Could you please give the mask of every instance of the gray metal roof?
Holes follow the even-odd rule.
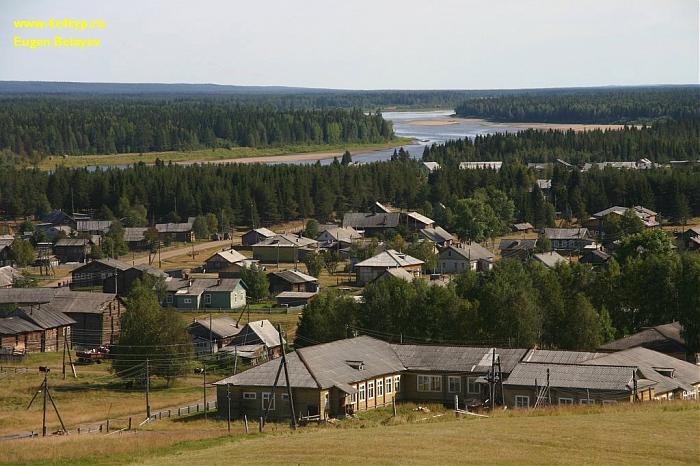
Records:
[[[54,297],[59,289],[55,288],[35,288],[0,288],[0,304],[26,304],[49,303]]]
[[[232,264],[248,259],[244,255],[232,248],[231,249],[219,251],[215,253],[204,261],[207,262],[218,259],[230,263],[228,264]]]
[[[136,242],[141,241],[145,239],[145,234],[148,229],[147,227],[128,227],[124,229],[124,240],[127,242]]]
[[[437,226],[433,228],[424,228],[419,232],[428,239],[436,243],[441,243],[445,241],[453,240],[454,236],[440,226]]]
[[[484,247],[477,243],[469,243],[465,244],[461,244],[458,246],[452,245],[444,251],[440,253],[440,258],[444,259],[448,258],[446,253],[451,252],[457,256],[449,256],[452,257],[460,257],[466,260],[473,261],[483,260],[488,261],[492,261],[494,258],[494,254]]]
[[[230,317],[219,317],[211,319],[211,331],[214,336],[221,338],[227,338],[238,334],[242,328],[238,326],[237,321]],[[204,316],[203,318],[195,320],[190,326],[197,325],[203,327],[206,331],[210,331],[210,320]]]
[[[25,307],[16,310],[15,315],[31,322],[43,329],[50,329],[72,325],[78,322],[63,313],[50,310],[45,307],[38,305],[39,306]]]
[[[84,247],[90,243],[90,239],[80,238],[64,238],[59,240],[55,243],[54,247]]]
[[[671,340],[681,345],[685,346],[685,341],[681,334],[682,326],[677,322],[665,324],[645,329],[633,334],[608,343],[599,347],[600,350],[613,351],[631,348],[647,344],[660,343],[666,340]]]
[[[550,381],[550,387],[618,391],[622,392],[630,390],[633,375],[638,369],[634,366],[599,365],[591,364],[566,364],[521,362],[517,364],[504,383],[504,385],[515,386],[525,386],[534,387],[536,379],[539,386],[545,385],[547,380],[547,372],[549,369]]]
[[[80,232],[97,231],[101,231],[105,232],[108,231],[112,224],[112,220],[78,220],[76,223],[76,230]]]
[[[276,247],[305,247],[317,244],[316,240],[297,235],[289,234],[280,234],[272,237],[268,237],[257,243],[253,247],[269,246]]]
[[[534,250],[536,246],[537,239],[502,239],[499,244],[499,249],[503,251],[504,250],[522,250],[527,251]]]
[[[575,364],[584,362],[592,359],[602,353],[572,351],[531,349],[525,355],[522,360],[524,362],[549,363],[560,363]]]
[[[558,265],[562,263],[566,263],[568,261],[562,256],[554,251],[550,251],[552,252],[536,253],[533,257],[544,265],[549,268],[554,268]]]
[[[101,265],[109,269],[115,269],[123,272],[132,267],[132,266],[128,264],[115,259],[109,258],[105,258],[103,259],[97,259],[89,262],[75,269],[73,269],[71,273],[79,272],[86,268],[89,268],[96,265]]]
[[[246,324],[237,334],[235,340],[230,344],[233,345],[249,344],[252,342],[259,341],[269,348],[280,346],[280,340],[277,328],[267,319],[262,319],[264,320],[253,321]]]
[[[281,363],[281,359],[277,358],[253,367],[236,375],[215,382],[214,385],[223,385],[230,384],[240,386],[251,386],[272,387],[279,367]],[[318,388],[318,385],[305,365],[299,358],[295,352],[291,352],[286,357],[291,387],[308,388]],[[278,386],[282,387],[286,387],[286,380],[283,373],[279,379]]]
[[[30,322],[19,317],[14,316],[10,317],[0,318],[0,335],[15,335],[29,332],[42,331],[42,328]]]
[[[360,230],[368,228],[396,228],[400,222],[400,212],[359,213],[351,213],[353,212],[344,214],[342,223],[344,227],[349,226]]]
[[[69,291],[59,293],[43,308],[53,311],[67,313],[102,313],[105,306],[116,298],[116,294]]]
[[[421,260],[404,253],[400,253],[392,249],[390,249],[356,264],[355,267],[404,267],[424,264],[424,261]]]
[[[270,275],[273,275],[289,283],[296,284],[311,282],[318,282],[318,279],[314,277],[295,270],[283,270],[281,271],[271,272]]]
[[[478,347],[425,345],[409,345],[393,344],[392,347],[406,368],[410,370],[462,372],[485,372],[489,370],[493,360],[494,350],[497,358],[501,360],[501,370],[506,373],[510,372],[526,353],[526,349],[517,349]]]
[[[589,238],[589,233],[587,228],[545,228],[544,231],[545,236],[550,239],[558,239],[567,240],[574,239],[585,239]]]

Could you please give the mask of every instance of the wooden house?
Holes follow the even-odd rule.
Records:
[[[344,227],[351,227],[357,231],[369,236],[374,235],[381,234],[396,228],[400,225],[400,212],[386,212],[354,213],[351,212],[344,215],[342,225]]]
[[[251,246],[255,244],[259,243],[264,240],[276,236],[276,233],[266,228],[257,228],[249,231],[243,234],[241,240],[241,244],[244,246]]]
[[[374,280],[386,270],[392,268],[403,268],[415,276],[420,276],[424,261],[403,253],[390,249],[366,260],[360,262],[354,265],[354,269],[356,274],[356,280],[358,285],[363,285]]]
[[[513,232],[522,233],[528,233],[533,231],[534,229],[533,225],[527,222],[523,222],[525,223],[519,223],[513,224],[511,229]]]
[[[420,230],[420,235],[432,242],[438,247],[444,248],[449,246],[454,243],[455,238],[453,235],[441,227],[437,226],[431,228],[427,228]]]
[[[435,221],[417,212],[412,211],[410,212],[401,213],[401,218],[402,224],[406,225],[410,229],[415,231],[419,231],[428,228],[435,228]]]
[[[276,303],[280,306],[298,307],[307,305],[318,293],[314,292],[283,291],[275,296]]]
[[[542,264],[546,267],[550,269],[555,269],[558,265],[566,263],[567,261],[566,259],[555,251],[550,252],[536,253],[532,256],[534,260]]]
[[[175,223],[161,223],[155,225],[155,229],[158,233],[160,241],[168,241],[191,242],[196,240],[193,228],[195,217],[189,217],[187,222]]]
[[[40,348],[40,352],[51,352],[60,351],[63,349],[65,341],[70,338],[70,328],[78,322],[61,312],[54,312],[39,306],[22,307],[14,311],[13,315],[32,323],[42,329]]]
[[[85,238],[62,238],[55,243],[53,249],[54,253],[61,263],[74,262],[86,262],[91,251],[92,245],[92,241]]]
[[[270,292],[274,295],[285,291],[304,292],[317,292],[319,287],[318,279],[314,277],[296,270],[280,270],[282,271],[270,272],[268,277]]]
[[[102,236],[108,232],[112,224],[112,220],[77,220],[75,229],[79,234],[88,235],[95,235]]]
[[[303,259],[307,253],[315,249],[318,245],[317,241],[300,235],[284,234],[280,234],[262,241],[252,246],[253,258],[263,263],[290,263],[297,262]]]
[[[537,243],[537,239],[502,239],[499,244],[500,253],[502,258],[513,258],[521,260],[525,260],[532,256],[535,252]]]
[[[2,238],[0,241],[0,266],[10,266],[14,264],[13,256],[12,251],[12,245],[14,241],[14,238]]]
[[[166,280],[166,295],[163,305],[181,310],[194,309],[237,309],[246,305],[246,293],[245,284],[238,278],[197,278],[181,279],[171,278]]]
[[[42,328],[20,317],[13,316],[9,317],[0,318],[0,354],[8,354],[42,352],[42,337],[44,333]]]
[[[586,249],[581,257],[578,262],[584,264],[588,264],[592,266],[600,266],[606,264],[610,257],[610,255],[605,252],[598,249]]]
[[[550,241],[553,249],[559,251],[583,251],[588,246],[595,244],[594,240],[590,236],[588,228],[544,228],[544,234]]]
[[[121,290],[125,290],[125,273],[131,266],[118,260],[109,258],[103,259],[96,259],[72,270],[70,286],[73,290],[103,288],[105,282],[108,280],[112,282],[110,291],[115,293],[115,287],[120,294]]]
[[[236,264],[247,261],[247,257],[232,248],[231,248],[218,251],[205,260],[204,271],[209,272],[232,271]],[[239,266],[236,271],[240,271]]]
[[[700,352],[693,352],[683,336],[682,332],[683,326],[678,322],[672,322],[672,323],[643,328],[638,332],[613,341],[600,346],[598,350],[602,352],[615,352],[637,347],[641,347],[649,349],[700,365]]]
[[[209,318],[205,316],[193,321],[188,327],[188,331],[192,337],[196,348],[199,353],[214,353],[224,346],[228,345],[233,339],[242,329],[236,320],[230,317],[223,317]]]
[[[124,240],[127,244],[130,250],[143,250],[148,249],[149,245],[147,234],[149,228],[145,227],[125,227],[124,230]]]
[[[495,256],[487,249],[477,243],[466,243],[458,245],[451,245],[439,253],[438,258],[438,269],[440,273],[457,274],[469,269],[476,271],[489,271],[493,266]]]
[[[349,247],[356,241],[361,239],[363,236],[352,227],[341,227],[333,226],[322,231],[316,239],[318,242],[320,248],[329,249],[344,249]]]

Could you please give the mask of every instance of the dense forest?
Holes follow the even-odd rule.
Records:
[[[595,92],[574,91],[567,93],[514,95],[470,98],[456,106],[455,111],[459,116],[483,118],[502,121],[570,123],[630,123],[649,122],[665,118],[680,119],[699,116],[700,86],[686,86],[685,87],[649,88],[643,90],[622,88],[599,89]]]
[[[54,208],[85,210],[96,212],[108,208],[116,215],[127,216],[126,209],[144,206],[149,223],[160,220],[174,220],[200,214],[212,213],[220,217],[220,224],[248,225],[311,217],[323,221],[342,217],[344,212],[364,210],[375,201],[387,202],[399,208],[417,209],[449,228],[454,224],[459,200],[473,196],[478,190],[499,189],[513,204],[512,220],[531,221],[536,227],[551,224],[556,210],[566,217],[586,218],[590,214],[613,205],[643,205],[669,217],[681,220],[700,213],[700,168],[644,170],[592,170],[586,173],[558,168],[551,173],[552,191],[544,197],[534,181],[541,176],[519,163],[505,164],[501,170],[439,170],[426,177],[419,162],[402,158],[398,160],[357,166],[335,163],[326,166],[272,165],[245,164],[186,166],[159,163],[155,166],[138,165],[133,168],[94,171],[59,169],[52,173],[8,167],[0,171],[0,210],[5,215],[15,217],[42,213]],[[492,201],[496,196],[486,194]]]
[[[62,99],[29,98],[0,100],[0,149],[36,159],[46,155],[60,155],[103,154],[179,150],[216,147],[262,147],[301,144],[375,143],[389,141],[393,136],[392,125],[378,113],[366,114],[360,110],[278,110],[271,107],[242,105],[232,101],[200,100],[175,100],[171,101],[104,99]]]
[[[523,162],[550,162],[560,158],[572,164],[582,164],[588,162],[617,161],[636,161],[642,158],[647,158],[655,162],[664,163],[673,160],[697,160],[700,153],[700,117],[690,117],[679,121],[672,120],[660,121],[652,125],[639,128],[632,126],[617,130],[572,131],[530,129],[514,133],[502,133],[477,136],[473,139],[461,139],[449,141],[443,144],[426,147],[423,156],[423,161],[435,161],[448,165],[466,161],[495,160],[510,162],[517,160]]]

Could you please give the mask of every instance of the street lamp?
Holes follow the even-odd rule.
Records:
[[[195,374],[202,374],[203,376],[203,385],[204,405],[204,414],[205,420],[207,420],[207,416],[208,406],[207,402],[206,381],[206,367],[204,364],[203,367],[199,368],[195,368],[194,371]]]

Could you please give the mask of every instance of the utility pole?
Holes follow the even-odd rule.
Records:
[[[45,366],[40,366],[39,371],[44,373],[44,380],[36,393],[35,393],[27,407],[27,411],[30,408],[40,391],[43,393],[43,405],[42,428],[42,437],[47,435],[46,417],[47,399],[50,401],[61,425],[63,432],[68,436],[68,432],[62,419],[55,403],[49,391],[48,382],[48,373],[50,372],[50,368]]]
[[[227,425],[228,433],[230,436],[231,430],[231,405],[230,388],[230,384],[227,384]]]
[[[43,392],[43,406],[42,429],[42,436],[44,437],[47,435],[46,418],[47,396],[48,390],[48,371],[46,367],[44,371]]]
[[[210,350],[210,354],[214,355],[214,344],[213,340],[212,323],[212,314],[210,310],[209,315],[209,324]]]
[[[297,422],[295,413],[293,396],[289,377],[287,364],[286,359],[286,345],[282,337],[281,326],[282,325],[278,324],[278,330],[279,340],[282,347],[282,365],[284,366],[285,378],[287,387],[287,391],[290,405],[291,417],[292,417],[291,426],[294,431],[297,427]],[[274,391],[272,395],[274,398]]]
[[[146,378],[146,406],[147,420],[150,421],[151,415],[151,409],[149,399],[150,385],[149,364],[149,360],[147,357],[146,362],[145,374]]]

